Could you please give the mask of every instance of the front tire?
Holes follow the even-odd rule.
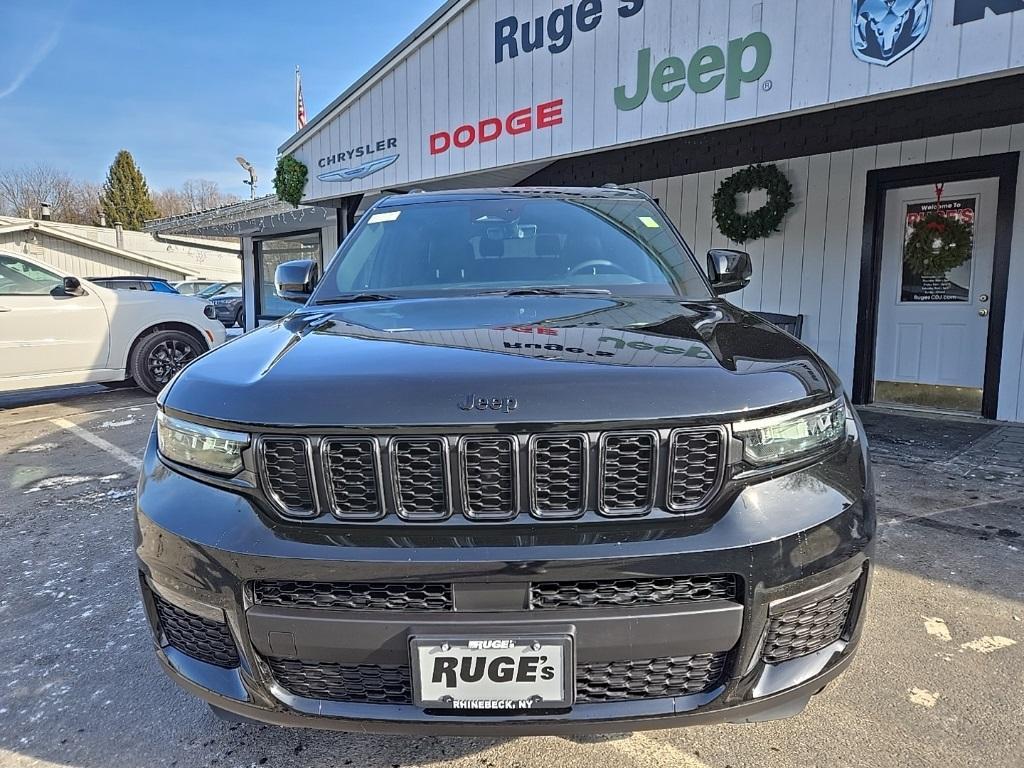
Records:
[[[239,328],[244,330],[244,308],[239,308],[235,315],[234,324]]]
[[[205,351],[198,339],[181,331],[164,330],[155,332],[140,340],[133,351],[131,365],[132,375],[138,385],[149,394],[157,394],[178,371]]]

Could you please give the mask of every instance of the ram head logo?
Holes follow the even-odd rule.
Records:
[[[852,38],[854,55],[865,62],[887,66],[908,54],[924,40],[930,28],[933,0],[853,0],[853,23]]]

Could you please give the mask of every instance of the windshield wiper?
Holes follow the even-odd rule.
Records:
[[[477,295],[524,296],[557,296],[578,294],[583,295],[611,295],[611,291],[606,289],[586,288],[581,288],[565,286],[560,286],[542,287],[525,287],[521,288],[485,291]]]
[[[319,306],[322,305],[373,302],[395,300],[401,297],[393,295],[374,293],[357,293],[319,300],[314,304]]]

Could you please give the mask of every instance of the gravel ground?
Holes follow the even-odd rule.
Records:
[[[225,724],[163,677],[152,654],[134,580],[130,519],[136,471],[131,462],[142,452],[154,415],[153,401],[135,389],[112,392],[84,389],[0,400],[0,612],[0,766],[72,766],[115,768],[171,766],[356,766],[363,768],[422,766],[529,768],[536,766],[667,766],[727,768],[770,766],[1023,766],[1021,727],[1024,717],[1024,490],[1003,475],[964,471],[956,458],[992,430],[965,423],[912,420],[902,433],[879,429],[877,470],[881,524],[878,566],[863,645],[853,667],[796,719],[755,725],[730,725],[576,740],[560,738],[480,739],[381,737]],[[87,439],[90,434],[122,449],[116,457]],[[868,415],[872,424],[892,424],[884,416]]]

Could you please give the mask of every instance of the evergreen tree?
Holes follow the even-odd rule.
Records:
[[[146,219],[156,218],[158,214],[152,200],[146,181],[128,150],[121,150],[117,154],[108,172],[100,202],[109,224],[121,223],[126,229],[141,230]]]

